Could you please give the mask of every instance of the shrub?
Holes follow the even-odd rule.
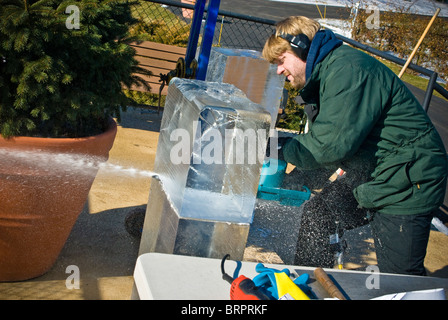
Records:
[[[99,133],[104,130],[110,116],[119,116],[120,108],[124,108],[130,101],[122,91],[122,86],[130,87],[134,83],[146,84],[133,74],[137,71],[146,74],[138,66],[134,57],[135,51],[127,44],[134,39],[128,37],[129,27],[136,21],[132,18],[128,1],[84,0],[77,1],[31,0],[0,0],[0,133],[4,138],[18,135],[55,137],[80,137]],[[69,29],[66,24],[69,14],[64,12],[69,5],[75,5],[79,10],[79,29]]]

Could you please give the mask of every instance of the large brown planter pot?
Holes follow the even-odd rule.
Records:
[[[44,274],[52,267],[64,245],[85,203],[98,169],[98,164],[107,160],[117,132],[117,124],[112,120],[107,132],[92,137],[73,139],[60,138],[56,139],[46,138],[18,137],[11,139],[0,138],[0,281],[16,281],[30,279]]]

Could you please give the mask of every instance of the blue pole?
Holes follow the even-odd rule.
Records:
[[[197,0],[195,4],[193,18],[191,27],[190,32],[187,48],[185,59],[186,67],[189,67],[196,54],[198,41],[201,28],[202,20],[204,12],[206,0]]]
[[[201,80],[205,80],[209,59],[211,48],[213,41],[214,34],[218,13],[220,4],[220,0],[209,0],[209,6],[208,4],[206,23],[203,36],[200,54],[198,60],[198,69],[196,73],[196,79]]]

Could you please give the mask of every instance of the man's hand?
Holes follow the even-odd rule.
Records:
[[[267,142],[266,157],[273,158],[281,160],[284,160],[282,149],[285,144],[292,138],[288,137],[270,137]]]

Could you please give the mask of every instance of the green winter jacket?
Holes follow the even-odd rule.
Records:
[[[300,94],[306,103],[314,103],[319,111],[317,116],[310,123],[308,133],[300,135],[286,143],[282,150],[285,160],[303,169],[332,166],[340,167],[350,173],[350,170],[361,171],[367,178],[354,184],[353,194],[361,207],[389,214],[412,214],[423,213],[438,208],[443,202],[445,194],[448,165],[446,152],[441,139],[426,113],[411,92],[393,72],[381,63],[368,55],[343,44],[329,52],[322,61],[316,64]]]

